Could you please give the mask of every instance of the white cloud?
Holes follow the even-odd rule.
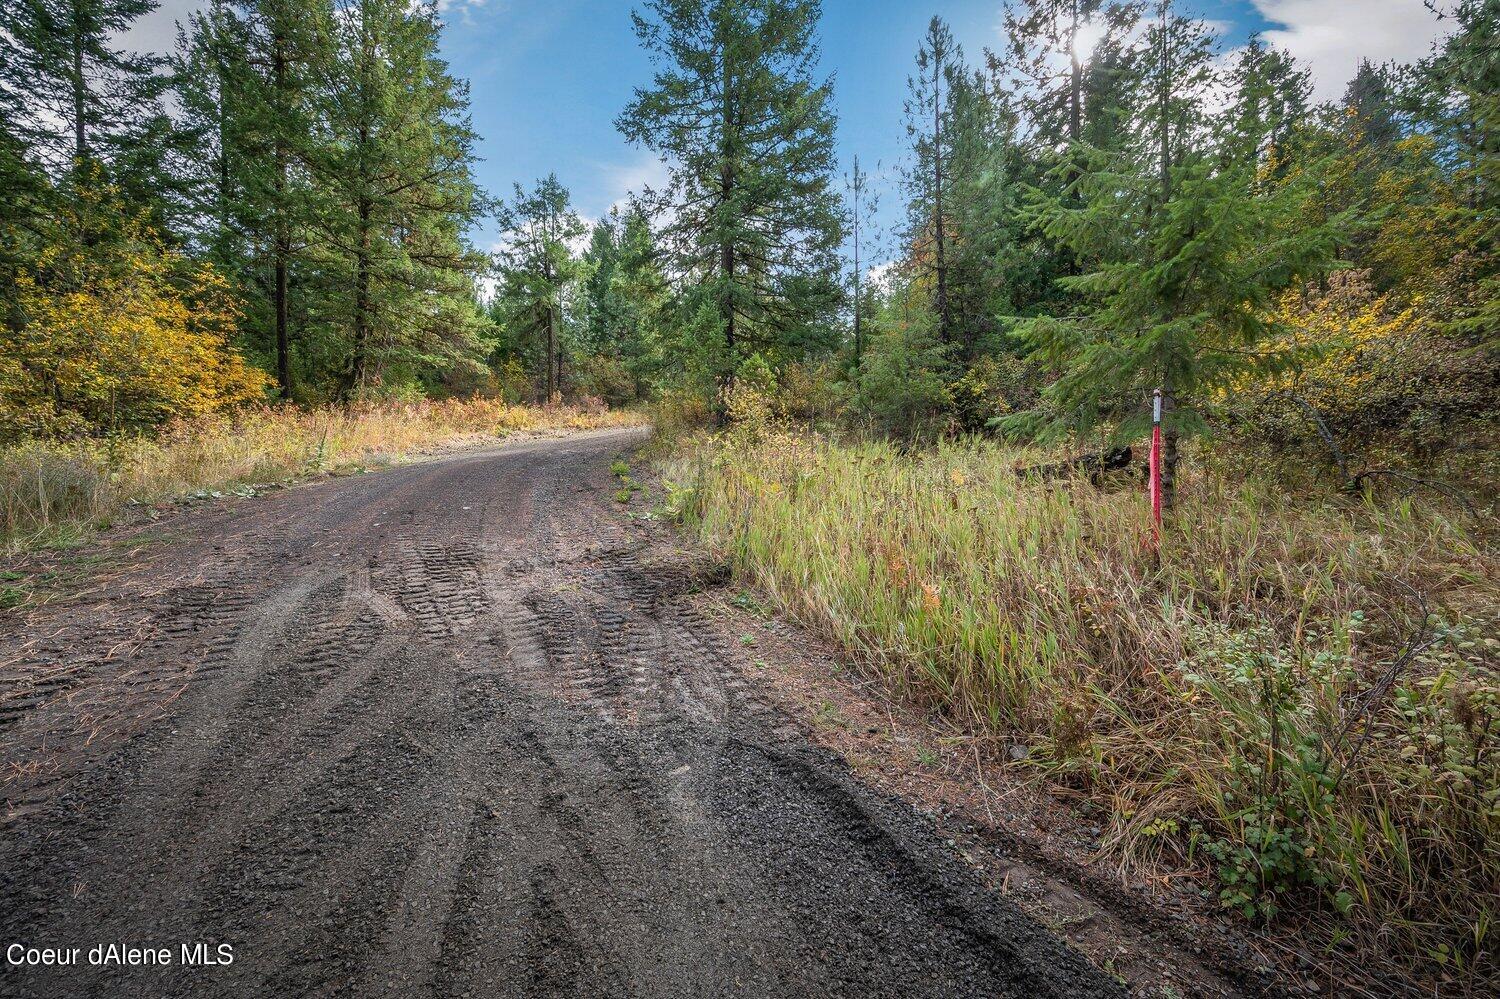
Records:
[[[899,273],[900,261],[889,261],[870,267],[867,271],[865,276],[866,284],[880,294],[889,294]]]
[[[583,225],[581,231],[575,236],[564,241],[570,252],[575,256],[580,256],[588,250],[592,242],[593,229],[597,224],[598,220],[580,212],[579,217]]]
[[[191,14],[208,7],[208,0],[162,0],[158,8],[136,20],[129,29],[117,37],[116,44],[127,51],[167,54],[175,49],[178,22],[186,23]]]
[[[1447,23],[1440,23],[1420,0],[1251,0],[1261,16],[1280,27],[1264,32],[1264,40],[1287,51],[1312,70],[1316,100],[1340,98],[1362,58],[1378,64],[1390,60],[1410,62],[1426,54],[1432,43],[1442,35]]]
[[[459,24],[473,27],[476,23],[473,16],[475,12],[487,6],[488,0],[436,0],[436,6],[441,20],[446,23],[453,20],[452,13],[457,11]],[[504,11],[504,4],[492,13],[500,13]]]
[[[599,187],[607,203],[604,214],[611,208],[625,208],[632,194],[639,194],[647,187],[660,190],[669,180],[669,168],[666,162],[650,152],[643,152],[634,160],[627,163],[599,163],[598,168],[603,180]]]

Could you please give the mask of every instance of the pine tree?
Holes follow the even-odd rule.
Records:
[[[309,217],[329,301],[325,303],[339,363],[336,391],[344,398],[384,391],[387,380],[410,379],[417,368],[440,368],[480,352],[472,302],[474,282],[484,260],[465,243],[464,231],[487,207],[471,176],[474,136],[467,116],[467,86],[451,76],[437,53],[440,25],[434,3],[413,5],[403,0],[345,0],[317,25],[320,37],[308,112],[319,132],[304,159],[312,189]]]
[[[948,207],[943,186],[951,157],[951,100],[953,91],[965,77],[962,48],[956,45],[947,24],[935,15],[930,22],[916,58],[917,75],[908,79],[907,132],[913,143],[914,163],[907,179],[910,202],[910,245],[914,259],[932,276],[932,302],[938,342],[945,346],[951,341],[952,327],[949,293]]]
[[[661,365],[660,330],[670,303],[670,294],[647,218],[633,205],[622,217],[617,209],[593,227],[589,246],[579,263],[583,276],[579,293],[578,347],[594,370],[594,393],[616,403],[644,397],[654,383]],[[622,377],[629,380],[628,392],[619,385]]]
[[[1271,179],[1282,178],[1298,156],[1292,140],[1308,119],[1311,82],[1309,71],[1296,65],[1289,55],[1265,44],[1259,37],[1251,39],[1238,56],[1235,74],[1238,85],[1232,112],[1231,133],[1246,143],[1235,155],[1254,159],[1262,163]]]
[[[1161,388],[1164,399],[1164,487],[1168,504],[1174,496],[1179,435],[1204,428],[1200,407],[1213,391],[1246,371],[1285,359],[1256,351],[1274,329],[1267,307],[1273,293],[1300,277],[1316,275],[1329,268],[1344,218],[1315,223],[1307,221],[1315,171],[1271,187],[1261,183],[1261,162],[1243,151],[1254,142],[1234,129],[1243,121],[1232,109],[1217,120],[1208,115],[1215,54],[1205,25],[1177,15],[1162,1],[1146,34],[1133,149],[1116,156],[1089,153],[1085,170],[1066,163],[1057,168],[1076,178],[1063,195],[1043,198],[1036,218],[1047,234],[1098,265],[1090,272],[1060,280],[1089,306],[1077,314],[1035,318],[1020,324],[1018,332],[1039,358],[1062,372],[1045,393],[1051,431],[1083,430],[1104,422],[1126,439],[1142,431],[1152,389]]]
[[[178,74],[181,103],[201,148],[213,154],[200,157],[197,180],[200,225],[219,265],[259,291],[247,316],[254,342],[269,345],[283,399],[292,394],[291,283],[298,256],[309,236],[306,218],[309,196],[303,163],[314,156],[317,133],[310,118],[314,67],[330,56],[319,48],[330,40],[315,27],[329,23],[329,8],[282,0],[218,0],[206,11],[193,15],[189,31],[179,45]]]
[[[563,378],[563,343],[561,335],[565,294],[582,270],[569,245],[587,231],[582,221],[569,204],[570,194],[553,173],[540,181],[530,193],[517,184],[511,201],[501,206],[496,216],[508,242],[501,252],[503,320],[513,339],[522,338],[537,343],[530,355],[540,358],[542,370],[539,380],[543,401],[554,402],[560,397]]]
[[[1416,119],[1434,135],[1460,192],[1463,206],[1443,220],[1471,262],[1466,280],[1474,286],[1473,305],[1459,308],[1447,320],[1451,330],[1495,349],[1500,340],[1500,0],[1461,0],[1452,6],[1434,7],[1454,28],[1439,50],[1415,66],[1404,100]]]
[[[858,156],[854,156],[851,172],[846,179],[848,226],[851,242],[851,271],[850,275],[853,347],[853,366],[856,376],[860,368],[864,345],[864,321],[866,309],[863,267],[866,263],[866,254],[875,237],[874,220],[878,205],[878,193],[869,191],[869,176],[861,167]]]
[[[32,151],[22,136],[20,121],[22,113],[20,96],[0,86],[0,320],[8,333],[18,332],[23,321],[18,305],[17,280],[23,268],[34,261],[41,250],[53,237],[52,218],[55,206],[54,190],[42,166],[32,155]]]
[[[1079,36],[1102,11],[1104,0],[1026,0],[1021,4],[1005,8],[1005,28],[1011,48],[991,63],[1004,61],[1007,67],[1028,82],[1029,116],[1041,134],[1053,137],[1065,136],[1068,142],[1081,142],[1084,122],[1085,62],[1080,51]],[[1059,73],[1055,64],[1059,58],[1066,60],[1067,70]]]
[[[175,147],[173,129],[162,108],[161,98],[170,81],[159,56],[127,53],[114,46],[115,37],[158,6],[156,0],[19,0],[0,6],[0,36],[7,38],[0,50],[0,86],[20,107],[9,123],[17,137],[56,179],[77,170],[80,178],[96,178],[95,165],[106,166],[110,183],[134,204],[152,206],[162,218],[174,210],[166,203],[174,191],[168,159]]]
[[[1361,59],[1354,77],[1347,87],[1342,103],[1359,127],[1361,145],[1383,150],[1387,149],[1400,138],[1401,128],[1397,120],[1394,89],[1389,70]]]
[[[970,366],[980,355],[1000,348],[998,317],[1013,312],[1014,281],[1027,279],[1028,263],[1019,249],[1026,236],[1019,211],[1023,163],[1016,133],[1017,119],[1014,110],[981,72],[955,78],[949,93],[948,133],[949,139],[947,214],[950,244],[948,255],[948,300],[957,360]]]
[[[593,353],[617,347],[629,323],[627,305],[617,283],[621,252],[619,245],[621,223],[617,211],[612,211],[610,216],[596,222],[590,232],[590,240],[581,262],[583,275],[580,292],[580,343],[584,350]]]
[[[627,370],[635,382],[635,398],[644,398],[663,368],[663,330],[669,324],[675,303],[672,291],[662,266],[662,256],[647,216],[634,205],[625,217],[618,242],[619,257],[615,275],[615,287],[626,305],[629,326],[623,330],[619,349]]]
[[[830,84],[815,80],[819,3],[814,0],[652,0],[645,6],[654,19],[634,14],[635,33],[659,65],[650,88],[640,88],[616,123],[626,138],[661,153],[672,169],[669,184],[650,198],[651,208],[665,221],[661,236],[699,300],[710,302],[719,326],[710,364],[721,387],[729,385],[740,362],[754,352],[795,353],[816,337],[838,300],[836,252],[842,237],[838,198],[832,187],[834,123]]]

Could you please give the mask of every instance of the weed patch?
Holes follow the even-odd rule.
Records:
[[[1266,481],[1189,474],[1159,553],[1150,547],[1148,513],[1137,492],[1029,481],[1014,471],[1035,458],[987,441],[906,452],[882,443],[849,444],[761,427],[699,441],[663,464],[670,509],[778,606],[840,643],[862,670],[883,678],[895,693],[941,710],[1027,767],[1110,806],[1100,844],[1128,871],[1143,864],[1193,870],[1212,880],[1223,905],[1257,922],[1296,915],[1360,946],[1477,975],[1493,971],[1492,924],[1500,899],[1500,687],[1496,548],[1490,527],[1460,511],[1328,496],[1293,497]]]

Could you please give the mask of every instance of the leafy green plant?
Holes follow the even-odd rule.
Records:
[[[1222,833],[1210,836],[1198,832],[1204,852],[1215,861],[1222,903],[1249,918],[1273,918],[1279,909],[1278,899],[1304,885],[1323,890],[1338,879],[1319,849],[1331,816],[1337,781],[1325,734],[1328,718],[1318,693],[1329,683],[1352,675],[1346,645],[1318,651],[1303,661],[1279,646],[1270,630],[1263,626],[1241,630],[1212,627],[1194,629],[1195,656],[1181,666],[1183,681],[1221,707],[1219,740],[1228,765],[1218,804]],[[1356,629],[1363,615],[1352,618]]]

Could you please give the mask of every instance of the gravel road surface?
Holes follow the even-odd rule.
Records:
[[[610,462],[642,441],[641,431],[610,431],[489,448],[212,506],[167,519],[168,537],[115,546],[121,564],[74,596],[0,619],[0,732],[7,806],[0,816],[0,994],[7,996],[498,996],[1035,997],[1115,994],[1114,983],[977,881],[910,808],[864,788],[757,694],[688,595],[725,582],[713,563],[677,546],[662,527],[629,519],[614,499]],[[13,966],[14,946],[76,950],[76,966]],[[89,963],[109,948],[166,948],[171,964]]]

